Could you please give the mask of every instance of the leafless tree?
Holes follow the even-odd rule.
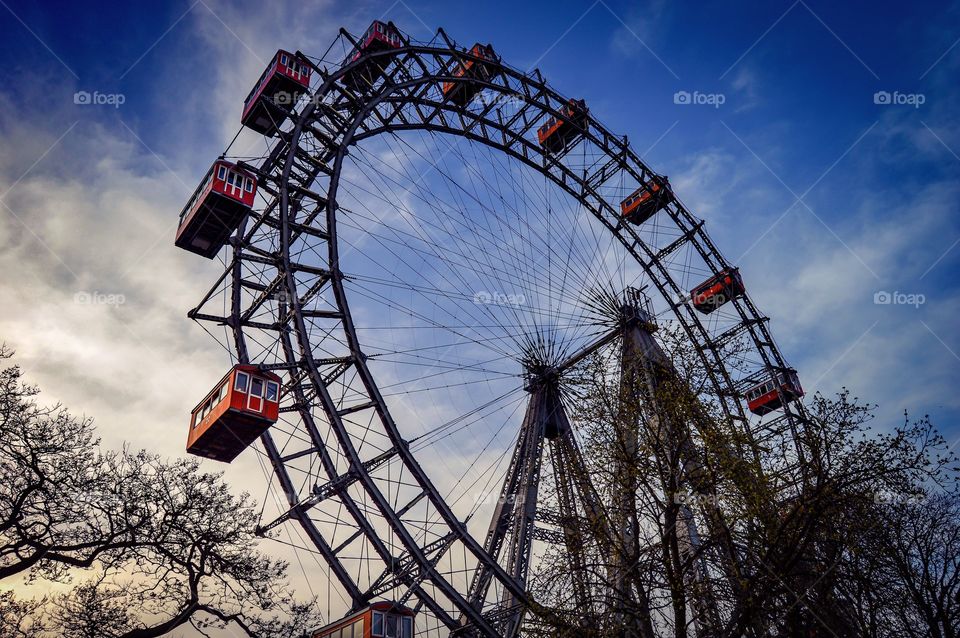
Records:
[[[960,520],[957,496],[958,462],[927,418],[888,428],[872,427],[873,406],[865,405],[845,391],[830,399],[817,395],[807,402],[806,416],[795,428],[773,433],[747,432],[724,416],[710,396],[695,354],[669,333],[659,338],[671,361],[655,393],[624,395],[623,379],[610,375],[610,361],[593,361],[576,383],[578,432],[590,472],[608,506],[605,515],[618,521],[616,494],[626,489],[634,495],[630,506],[639,523],[633,547],[616,550],[632,556],[652,620],[647,631],[625,614],[593,617],[589,624],[597,636],[730,636],[929,636],[956,638],[958,622]],[[570,565],[561,549],[546,553],[530,583],[538,604],[530,611],[532,633],[545,636],[586,635],[576,622],[580,611],[572,606]],[[609,556],[598,552],[590,568],[597,601],[616,592],[607,576]],[[694,552],[684,534],[684,521],[694,516],[699,538]],[[624,430],[635,430],[636,444],[624,440]],[[595,528],[584,526],[584,538],[596,537]]]
[[[0,637],[43,636],[148,638],[163,635],[189,623],[198,628],[231,624],[251,636],[300,636],[321,622],[312,604],[296,602],[286,583],[286,565],[259,552],[254,531],[259,518],[248,495],[233,496],[219,474],[204,472],[195,460],[166,460],[145,451],[101,451],[91,420],[76,418],[60,406],[42,407],[36,401],[37,389],[24,384],[18,366],[0,369],[0,584],[43,579],[72,585],[67,592],[33,600],[19,599],[7,592],[0,599],[0,612],[4,620]],[[11,355],[5,348],[0,356],[7,360]]]

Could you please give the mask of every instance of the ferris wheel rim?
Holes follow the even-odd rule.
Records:
[[[417,86],[445,81],[467,81],[453,76],[425,75],[406,84],[395,84],[385,88],[389,89],[373,96],[372,100],[364,101],[364,107],[354,117],[349,134],[340,144],[334,162],[334,176],[330,181],[330,187],[327,193],[327,231],[330,235],[330,262],[337,265],[330,272],[338,273],[336,222],[336,195],[339,188],[339,170],[349,148],[367,138],[390,131],[401,130],[399,126],[393,128],[385,127],[381,130],[369,131],[362,135],[355,135],[365,116],[389,95],[407,86]],[[310,105],[299,115],[288,143],[289,149],[285,160],[281,189],[280,219],[286,224],[289,217],[289,202],[291,193],[288,187],[289,175],[303,132],[303,127],[326,95],[332,90],[341,77],[351,70],[349,66],[328,75],[325,79],[322,86],[312,93],[313,98]],[[343,286],[342,280],[336,273],[331,279],[330,284],[335,293],[338,307],[343,316],[344,332],[357,360],[358,369],[365,368],[364,356],[349,307],[348,295]],[[295,308],[292,318],[300,351],[297,355],[295,344],[291,343],[289,334],[283,334],[285,357],[289,365],[300,365],[311,360],[303,355],[310,352],[309,334],[305,328],[299,308]],[[433,486],[430,478],[409,451],[404,449],[402,437],[390,415],[389,408],[376,386],[376,381],[367,369],[371,386],[371,400],[378,402],[378,407],[388,422],[393,423],[392,439],[396,437],[395,443],[404,462],[418,468],[425,482]],[[696,344],[698,352],[705,358],[707,352],[711,352],[719,358],[716,347],[707,342],[708,331],[702,326],[695,314],[688,312],[700,332],[696,331],[681,318],[681,305],[674,305],[670,309],[684,327],[689,338]],[[666,289],[671,287],[673,294],[682,289],[671,278],[668,270],[664,269],[661,275],[667,278],[672,286],[662,286],[663,282],[654,275],[653,267],[659,264],[657,259],[648,262],[644,261],[631,251],[638,263],[657,286],[664,298],[669,299]],[[427,53],[431,55],[447,55],[453,60],[464,54],[452,48],[413,46],[408,46],[398,54],[373,54],[367,57],[377,56],[386,58],[392,55],[410,55],[420,53]],[[709,250],[718,263],[727,264],[723,258],[702,229],[702,224],[695,226],[695,233],[688,238],[698,250]],[[734,300],[735,307],[745,321],[756,321],[758,326],[764,327],[764,321],[747,297],[742,300]],[[280,231],[288,286],[295,292],[297,285],[290,268],[289,241],[289,226]],[[507,150],[491,143],[490,139],[479,136],[465,130],[459,133],[456,129],[436,129],[441,132],[457,135],[502,150]],[[567,99],[547,87],[544,81],[514,72],[514,79],[523,82],[537,82],[541,90],[546,90],[555,99]],[[238,352],[243,358],[246,351],[242,326],[237,325],[234,329]],[[303,517],[300,521],[304,527],[312,527],[312,532],[308,528],[308,534],[315,543],[322,537],[309,517]],[[563,187],[546,169],[509,152],[515,159],[520,159],[553,180],[559,186]],[[283,462],[273,464],[281,480],[289,480]],[[351,463],[355,464],[359,473],[366,473],[358,455],[354,454],[351,458]],[[594,213],[626,246],[617,229],[610,226],[609,221]],[[731,403],[737,407],[737,416],[745,422],[746,418],[742,405],[738,401]],[[731,392],[735,389],[727,374],[728,383],[723,388],[717,387],[718,393]],[[646,169],[646,165],[635,156],[624,142],[624,157],[628,152],[638,164]],[[431,130],[425,122],[423,126],[409,125],[410,130]],[[314,384],[319,388],[322,384],[318,379],[318,372],[313,369]],[[706,242],[703,246],[691,241],[695,238],[699,238],[701,233]],[[409,549],[414,550],[418,548],[417,540],[410,538]],[[264,437],[265,445],[272,446],[272,438],[269,433]],[[485,83],[491,90],[500,90],[505,87]],[[233,312],[238,316],[240,309],[235,298]],[[696,219],[678,203],[680,210],[692,219]],[[721,402],[728,416],[734,417],[727,409],[728,402]],[[545,108],[541,108],[541,113],[550,113],[550,107],[548,102]],[[417,559],[422,565],[427,563],[426,558],[418,555]],[[776,353],[778,361],[783,362],[774,344],[772,350]],[[462,113],[470,113],[465,105],[458,109]],[[700,342],[695,339],[697,333],[704,337],[704,342]],[[473,538],[464,528],[463,537]],[[360,65],[365,58],[361,58],[351,66]],[[722,361],[718,361],[719,369],[725,371]],[[525,97],[526,104],[538,104]],[[751,329],[746,332],[757,342]],[[279,455],[274,449],[272,456],[279,459]],[[594,117],[590,117],[590,123],[597,123]],[[237,286],[237,277],[235,273],[233,284]],[[389,502],[384,504],[388,509],[392,507]],[[633,231],[623,223],[622,228]],[[758,352],[765,353],[764,349],[758,348]],[[301,412],[301,418],[305,417],[306,412]],[[635,233],[633,239],[640,241]],[[454,110],[452,105],[448,105],[449,110]],[[563,164],[558,159],[555,164]],[[593,208],[586,207],[593,213]]]

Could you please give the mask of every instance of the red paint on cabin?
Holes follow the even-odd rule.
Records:
[[[286,50],[278,50],[272,61],[268,65],[244,102],[244,107],[241,118],[242,125],[267,136],[275,135],[301,96],[308,90],[312,71],[311,67]]]
[[[257,180],[252,174],[225,160],[217,160],[212,166],[181,213],[175,242],[176,246],[212,259],[224,245],[253,206],[257,187]]]
[[[469,51],[469,55],[474,57],[466,58],[460,63],[452,74],[455,78],[467,78],[463,81],[447,81],[443,83],[442,91],[444,99],[452,102],[460,106],[466,106],[484,87],[483,82],[488,82],[496,75],[495,65],[499,63],[499,59],[493,49],[492,45],[476,43]]]
[[[344,67],[360,61],[363,56],[374,53],[402,47],[405,43],[399,32],[393,24],[375,20],[357,42],[353,50],[343,63]],[[388,60],[380,58],[374,58],[361,62],[354,68],[342,76],[341,81],[346,85],[355,89],[371,86],[383,73]]]
[[[225,462],[230,462],[278,420],[281,378],[274,373],[260,370],[254,365],[235,365],[192,412],[186,452],[199,456]]]
[[[648,220],[657,212],[662,209],[673,200],[673,194],[665,180],[652,176],[648,181],[621,202],[621,214],[624,219],[634,224],[640,224]]]
[[[691,291],[691,297],[695,308],[701,313],[710,314],[735,297],[745,294],[745,287],[737,268],[728,268],[703,282]]]
[[[571,99],[560,109],[562,117],[551,116],[537,131],[539,144],[547,150],[556,153],[570,147],[582,134],[588,120],[588,110],[584,100]]]
[[[778,370],[771,377],[747,390],[744,395],[748,403],[748,407],[751,412],[761,416],[780,408],[786,403],[794,400],[803,396],[804,392],[801,386],[796,371],[792,370]]]
[[[390,602],[374,602],[364,609],[312,632],[311,638],[415,638],[415,613],[412,609]]]

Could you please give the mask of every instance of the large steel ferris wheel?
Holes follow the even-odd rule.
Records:
[[[635,546],[642,520],[593,484],[575,429],[580,415],[567,381],[588,359],[604,360],[626,390],[651,402],[658,386],[678,376],[655,333],[658,325],[671,324],[695,353],[706,383],[690,393],[712,407],[710,415],[750,439],[793,430],[802,418],[798,384],[736,273],[668,184],[585,108],[549,87],[538,71],[524,73],[502,62],[490,47],[458,48],[441,29],[430,42],[412,42],[391,24],[377,22],[358,40],[345,31],[321,58],[279,52],[273,64],[292,68],[304,87],[285,100],[267,70],[248,100],[243,123],[267,135],[264,156],[232,158],[239,192],[251,202],[218,219],[223,242],[232,230],[222,274],[188,316],[223,328],[237,364],[279,380],[277,420],[259,439],[272,470],[271,489],[283,496],[283,510],[263,522],[263,533],[291,524],[327,566],[342,615],[384,599],[417,611],[418,635],[516,636],[525,622],[531,565],[546,547],[560,547],[577,573],[588,574],[583,562],[603,557],[611,596],[597,598],[591,577],[572,578],[570,596],[587,618],[606,605],[639,609],[636,635],[650,635],[658,614],[648,583],[637,571],[638,556],[611,546]],[[720,542],[711,561],[697,550],[700,536],[725,537],[725,520],[712,499],[682,508],[697,635],[710,635],[724,611],[710,590],[738,580],[737,548]],[[671,424],[667,435],[679,438],[687,487],[710,494],[715,488],[698,480],[697,422]],[[747,392],[768,397],[771,416],[758,419],[744,408]],[[622,213],[640,195],[656,203],[642,219]]]

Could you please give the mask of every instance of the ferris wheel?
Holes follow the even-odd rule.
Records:
[[[264,137],[263,155],[218,158],[182,212],[176,245],[224,264],[223,272],[188,315],[228,346],[234,365],[193,411],[187,451],[226,462],[252,448],[269,462],[269,492],[283,500],[279,511],[262,522],[264,536],[285,526],[323,565],[330,578],[329,615],[337,620],[315,636],[358,636],[367,623],[375,636],[516,636],[531,619],[530,574],[539,556],[554,549],[571,562],[569,597],[588,619],[606,605],[628,605],[641,612],[637,636],[658,622],[649,584],[638,574],[636,550],[613,553],[610,545],[639,537],[642,522],[594,484],[576,430],[583,417],[570,381],[589,362],[603,366],[625,386],[646,397],[676,371],[655,331],[667,325],[687,344],[703,374],[703,386],[689,391],[705,404],[703,419],[721,420],[748,439],[792,431],[802,419],[800,382],[779,351],[739,269],[727,262],[665,176],[655,172],[632,151],[625,137],[608,132],[583,100],[558,94],[537,71],[523,72],[504,63],[491,45],[458,46],[440,29],[430,42],[414,42],[391,23],[375,21],[359,39],[344,30],[322,57],[279,50],[245,101],[240,123]],[[713,563],[697,552],[702,535],[722,535],[723,515],[709,499],[683,507],[685,541],[699,635],[707,635],[724,611],[710,594],[715,581],[736,580],[736,549],[718,544]],[[696,480],[698,422],[674,425],[690,443],[680,446],[691,491],[707,493],[713,488]],[[585,563],[605,556],[606,583],[593,582]],[[596,597],[596,590],[614,587],[618,596]]]

